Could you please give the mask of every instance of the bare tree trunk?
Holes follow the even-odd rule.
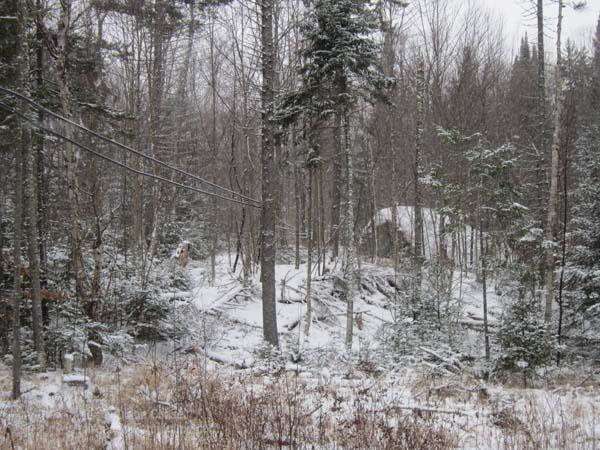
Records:
[[[273,0],[260,0],[261,18],[262,82],[262,149],[261,153],[262,169],[262,190],[261,239],[262,246],[261,259],[262,302],[263,312],[263,331],[265,340],[274,347],[278,347],[278,338],[276,308],[275,266],[276,252],[275,242],[276,238],[275,191],[277,184],[275,179],[276,175],[275,160],[275,133],[273,121],[274,93],[274,57],[273,26]]]
[[[564,103],[563,81],[562,74],[562,61],[561,44],[562,24],[564,3],[563,0],[559,0],[558,3],[559,12],[557,26],[557,42],[556,46],[557,58],[557,62],[555,72],[555,91],[554,128],[551,157],[550,188],[548,200],[548,209],[544,243],[545,251],[546,270],[545,279],[545,322],[552,322],[553,291],[554,283],[555,255],[554,256],[558,212],[558,203],[557,199],[558,193],[559,152],[561,143],[562,133],[562,125],[561,120]]]
[[[144,180],[142,175],[136,175],[132,182],[133,186],[132,199],[132,217],[133,239],[134,243],[133,250],[136,267],[139,273],[143,279],[144,269],[143,264],[145,244],[144,213]],[[140,19],[136,16],[135,34],[137,39],[135,53],[135,62],[132,64],[134,68],[134,80],[132,88],[133,93],[132,98],[131,113],[136,117],[135,122],[135,140],[134,145],[138,148],[142,147],[142,127],[143,120],[141,107],[142,103],[142,73],[141,65],[142,57],[141,28]],[[134,167],[138,170],[143,170],[141,158],[134,158]]]
[[[9,298],[0,298],[0,357],[1,357],[8,353],[10,348],[9,341],[9,334],[10,322],[8,314],[9,310]],[[8,280],[8,275],[5,271],[5,267],[2,267],[3,259],[0,255],[0,288],[5,286]],[[0,230],[0,248],[4,248],[7,247],[8,242],[5,241],[5,236],[3,230]],[[6,214],[4,204],[0,203],[0,216],[5,218]]]
[[[213,172],[213,182],[217,183],[216,174],[218,170],[217,127],[217,77],[215,59],[215,52],[214,19],[211,19],[209,40],[210,42],[210,66],[211,100],[211,147]],[[216,277],[216,260],[218,241],[218,206],[215,196],[211,200],[211,236],[210,255],[211,277],[211,283],[214,284]]]
[[[295,256],[295,269],[298,270],[300,266],[300,247],[301,221],[301,202],[300,193],[301,189],[300,184],[300,171],[296,165],[294,167],[295,189]]]
[[[102,211],[102,204],[103,194],[100,179],[96,179],[94,187],[92,199],[94,214],[94,241],[92,245],[93,258],[94,262],[94,268],[91,286],[91,292],[87,314],[90,319],[95,320],[96,316],[97,308],[101,300],[101,284],[104,252],[103,243],[103,230],[101,221]]]
[[[319,223],[320,251],[322,254],[321,258],[322,267],[319,274],[324,274],[326,266],[326,253],[327,253],[325,237],[325,220],[324,192],[323,185],[324,187],[323,176],[323,166],[324,165],[320,164],[318,170],[318,175],[319,177],[318,181],[319,185],[318,189],[319,193],[319,216],[320,218]]]
[[[377,199],[375,167],[374,155],[372,145],[368,142],[369,167],[371,199],[371,208],[372,212],[371,223],[371,228],[373,244],[372,253],[372,262],[376,263],[379,255],[379,245],[377,231],[377,224],[378,208]]]
[[[44,369],[46,363],[44,346],[42,314],[40,275],[40,266],[38,222],[38,206],[37,202],[38,198],[37,189],[37,160],[34,150],[31,145],[31,133],[27,128],[23,132],[23,151],[24,163],[28,181],[26,188],[27,193],[26,198],[28,214],[28,250],[30,270],[32,309],[32,321],[34,348],[36,352],[39,366]]]
[[[349,137],[349,115],[345,107],[344,109],[344,140],[346,164],[346,191],[347,195],[346,206],[347,236],[347,255],[345,267],[345,278],[347,283],[346,294],[347,307],[346,322],[346,332],[345,341],[346,347],[349,351],[352,349],[353,335],[354,311],[354,298],[358,285],[358,275],[354,234],[354,203],[353,186],[354,180],[353,157]]]
[[[248,211],[248,226],[246,227],[244,239],[245,239],[243,266],[243,287],[248,287],[250,284],[252,272],[253,250],[252,234],[254,229],[254,223],[252,211]]]
[[[152,25],[152,58],[149,88],[149,118],[150,128],[149,132],[151,156],[157,158],[160,145],[160,138],[162,131],[162,105],[164,86],[164,44],[167,31],[165,27],[165,20],[166,8],[163,0],[159,0],[154,3],[154,21]],[[161,222],[160,209],[162,193],[161,185],[155,180],[152,184],[152,230],[150,236],[150,241],[144,257],[142,286],[145,288],[150,272],[160,232]],[[152,166],[152,174],[158,176],[158,166],[153,161]]]
[[[336,260],[339,255],[340,229],[341,215],[341,191],[343,179],[342,178],[342,160],[343,156],[342,143],[342,136],[343,132],[342,125],[342,112],[338,110],[334,116],[334,144],[333,167],[332,201],[331,210],[331,230],[332,252],[332,258]]]
[[[36,139],[36,165],[38,216],[38,237],[40,260],[40,282],[41,286],[45,286],[46,282],[48,261],[47,254],[48,226],[48,220],[46,207],[48,198],[46,182],[44,158],[44,139],[42,135],[38,135]],[[36,25],[36,38],[35,43],[36,65],[36,88],[38,93],[42,91],[44,82],[43,78],[44,70],[44,34],[42,22],[44,18],[44,8],[42,8],[41,0],[35,0],[36,15],[35,19]],[[38,122],[44,123],[44,113],[38,112]]]
[[[24,128],[21,132],[21,148],[16,153],[15,163],[16,167],[15,173],[16,177],[15,182],[15,216],[14,221],[15,225],[14,238],[14,289],[12,301],[12,329],[13,333],[12,340],[12,398],[16,400],[20,397],[21,373],[21,361],[20,316],[21,289],[21,272],[22,268],[21,255],[21,244],[23,229],[23,183],[25,172],[24,167],[23,154],[26,144],[26,132]],[[21,19],[25,19],[21,11]],[[24,6],[20,7],[24,12]],[[19,25],[23,27],[23,21]]]
[[[413,175],[414,197],[414,277],[413,306],[417,306],[420,302],[421,294],[421,289],[423,256],[423,229],[422,202],[419,179],[421,168],[421,155],[422,137],[424,129],[424,103],[425,85],[424,60],[420,54],[417,63],[417,110],[414,160]]]
[[[538,170],[539,176],[538,182],[541,184],[539,191],[539,208],[543,210],[544,197],[543,192],[545,184],[546,172],[544,168],[545,164],[546,146],[546,87],[545,60],[544,27],[544,0],[536,0],[537,38],[538,57],[537,66],[538,73],[537,80],[537,113],[539,122],[538,127],[538,141],[539,153],[542,155]]]
[[[129,88],[131,92],[130,100],[128,105],[130,114],[134,115],[134,132],[133,145],[137,148],[142,148],[142,121],[143,120],[141,109],[142,102],[141,67],[142,55],[141,36],[141,19],[136,16],[134,24],[134,28],[132,44],[132,51],[134,58],[131,64],[133,73]],[[143,223],[143,191],[144,183],[142,175],[135,175],[132,180],[131,211],[132,233],[132,253],[135,266],[136,272],[143,276],[143,266],[145,234]],[[137,170],[143,170],[141,158],[134,157],[132,163]]]
[[[24,209],[28,217],[27,228],[29,267],[29,273],[31,285],[32,315],[33,341],[40,368],[45,368],[45,359],[42,317],[40,277],[40,263],[38,221],[38,186],[37,155],[33,147],[32,134],[30,127],[21,126],[21,143],[20,154],[17,160],[18,170],[22,171],[21,176],[17,181],[20,185],[21,217]],[[29,72],[30,68],[29,51],[26,29],[29,12],[26,4],[19,2],[18,7],[19,20],[18,31],[17,77],[20,92],[30,98],[30,85]],[[22,114],[26,113],[26,106],[20,102],[19,107]]]
[[[310,331],[310,327],[312,320],[312,293],[311,289],[312,273],[313,241],[313,177],[314,168],[309,165],[308,170],[309,175],[308,179],[307,200],[308,207],[307,216],[307,253],[308,253],[307,257],[306,302],[306,319],[304,332],[307,337]]]
[[[482,281],[483,303],[484,338],[485,344],[485,357],[488,362],[490,358],[490,347],[488,327],[488,314],[487,291],[487,245],[483,233],[483,224],[480,219],[480,228],[479,233],[481,253],[481,271]]]
[[[65,142],[65,154],[67,165],[67,175],[68,195],[71,217],[71,264],[75,279],[76,298],[79,303],[83,303],[84,297],[85,274],[84,270],[82,248],[82,228],[79,209],[79,189],[77,177],[77,161],[73,145],[69,142]],[[69,35],[71,23],[71,0],[62,0],[61,5],[61,12],[58,24],[58,45],[59,49],[57,63],[59,93],[63,115],[71,118],[71,98],[68,80],[68,73]],[[65,133],[66,137],[70,139],[73,135],[70,126],[66,126]]]
[[[392,219],[391,217],[392,229],[392,237],[393,259],[394,273],[397,274],[399,267],[399,254],[398,231],[398,211],[397,204],[394,202],[391,209]]]
[[[30,143],[28,139],[29,130],[22,126],[21,131],[21,145],[16,152],[15,161],[15,181],[14,188],[15,192],[14,203],[14,250],[13,254],[14,266],[14,290],[12,298],[12,329],[13,333],[12,340],[12,399],[19,399],[21,392],[21,349],[20,326],[21,278],[22,263],[21,258],[21,249],[23,229],[23,198],[24,194],[23,183],[26,174],[24,156]],[[29,69],[26,30],[28,12],[25,0],[20,0],[17,4],[17,44],[16,67],[19,87],[27,96],[27,80]],[[18,108],[24,113],[25,106],[21,103]]]
[[[316,186],[316,191],[314,197],[315,224],[314,228],[315,234],[315,239],[317,246],[317,275],[320,276],[321,274],[322,242],[322,235],[321,231],[322,219],[321,211],[322,207],[321,200],[321,165],[315,168],[316,173],[315,182]]]

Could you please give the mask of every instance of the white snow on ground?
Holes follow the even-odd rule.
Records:
[[[228,361],[239,359],[248,363],[262,341],[262,312],[260,274],[255,273],[248,288],[243,287],[241,273],[231,274],[226,255],[217,258],[216,279],[214,285],[209,282],[210,269],[206,262],[192,261],[187,268],[192,287],[189,294],[178,294],[178,297],[190,298],[202,320],[197,321],[201,326],[209,328],[214,337],[208,350],[214,355]],[[317,290],[324,289],[329,293],[335,288],[330,274],[320,277],[313,275],[314,320],[308,337],[303,333],[306,310],[306,264],[301,264],[298,270],[291,264],[278,264],[276,268],[277,321],[283,351],[328,348],[344,352],[344,342],[346,305],[344,300],[329,296],[319,298]],[[355,299],[354,313],[360,317],[361,327],[355,326],[353,350],[359,352],[364,345],[377,346],[375,335],[384,323],[391,323],[393,319],[392,301],[380,292],[367,293],[363,290]],[[464,276],[457,272],[454,277],[452,293],[454,302],[463,310],[462,325],[475,327],[483,327],[483,304],[481,287],[473,275]],[[493,283],[489,283],[487,295],[489,323],[490,327],[498,326],[504,301],[495,291]],[[394,278],[393,270],[388,267],[364,264],[360,267],[363,275]],[[475,333],[474,338],[482,355],[483,349],[479,333]],[[285,285],[282,293],[282,281]]]
[[[304,336],[306,265],[279,264],[276,268],[277,288],[277,317],[283,355],[297,351],[319,355],[318,360],[285,363],[284,372],[301,382],[303,396],[314,397],[320,410],[342,419],[349,417],[357,402],[378,411],[398,411],[428,417],[458,434],[458,449],[486,449],[519,448],[519,442],[511,440],[515,429],[548,436],[544,448],[597,448],[600,443],[600,396],[597,389],[567,384],[552,390],[505,388],[485,383],[466,372],[452,373],[446,370],[441,374],[433,363],[399,364],[383,371],[374,366],[372,373],[356,369],[345,349],[344,340],[346,306],[344,300],[330,296],[315,299],[314,320],[309,337]],[[277,381],[279,374],[270,372],[258,351],[262,345],[262,311],[259,273],[255,273],[248,287],[243,286],[241,273],[231,273],[226,255],[218,256],[215,283],[209,281],[210,267],[206,261],[192,261],[185,269],[190,279],[190,290],[164,294],[175,307],[186,306],[187,322],[196,323],[197,329],[182,346],[196,347],[205,367],[234,383],[256,383],[258,388]],[[106,390],[106,379],[127,378],[127,371],[117,374],[109,367],[83,374],[81,370],[63,376],[60,371],[27,376],[23,384],[24,395],[19,404],[8,401],[6,395],[0,398],[0,426],[14,423],[23,411],[34,408],[46,421],[66,413],[86,415],[80,408],[92,402],[103,402],[101,393],[95,392],[96,380]],[[392,322],[391,300],[380,292],[366,293],[365,289],[355,300],[355,311],[361,315],[361,327],[355,327],[353,354],[378,347],[376,335],[382,324]],[[478,356],[483,354],[483,340],[477,327],[481,327],[483,315],[481,287],[473,275],[457,275],[453,279],[453,301],[461,307],[463,324],[470,328],[469,337]],[[106,438],[116,450],[122,448],[120,434],[124,424],[110,404],[101,403],[99,407],[105,415]],[[491,281],[488,291],[490,326],[496,326],[500,320],[504,300]],[[386,276],[394,277],[392,269],[383,265],[362,264],[361,271],[367,278],[384,280]],[[315,293],[327,292],[335,288],[331,273],[315,279]],[[169,405],[159,392],[140,386],[140,394],[159,405]],[[423,351],[443,358],[443,349],[433,348]],[[9,380],[8,368],[0,366],[0,380]],[[198,335],[209,336],[200,345],[196,340]],[[317,392],[336,392],[326,399]],[[146,357],[147,366],[154,367],[155,362]],[[567,445],[559,439],[573,439]]]
[[[439,213],[436,209],[426,208],[422,208],[423,226],[423,244],[425,252],[425,256],[428,258],[439,253],[438,246],[441,240],[439,235],[441,218]],[[414,206],[399,205],[396,207],[397,213],[397,226],[399,231],[401,231],[405,241],[414,245]],[[391,206],[378,211],[374,222],[378,226],[385,224],[392,224],[393,212]],[[461,231],[462,235],[460,241],[464,240],[467,248],[471,248],[472,229],[470,225],[465,225]],[[452,234],[456,235],[456,229],[453,233],[447,233],[445,241],[449,249],[453,238]],[[370,222],[364,229],[363,233],[367,235],[370,231],[372,222]],[[448,228],[452,225],[449,218],[445,217],[445,224]],[[477,247],[477,241],[474,241],[474,247]]]
[[[262,340],[262,311],[260,279],[260,273],[255,273],[251,285],[247,288],[243,287],[240,273],[232,274],[229,269],[225,255],[218,258],[216,282],[212,286],[208,280],[209,267],[202,263],[195,261],[189,264],[189,273],[192,285],[191,294],[192,301],[200,314],[213,317],[220,330],[218,334],[220,338],[212,351],[222,354],[223,358],[229,359],[234,357],[233,353],[251,355]],[[342,351],[346,308],[345,302],[339,300],[334,302],[329,298],[314,302],[314,312],[315,320],[311,327],[310,336],[306,337],[303,332],[306,309],[306,277],[307,265],[302,263],[297,270],[294,265],[282,264],[276,266],[277,294],[277,313],[278,327],[284,350],[291,345],[307,348],[335,347]],[[386,321],[390,322],[392,318],[389,302],[382,294],[356,298],[355,313],[362,315],[363,329],[356,329],[354,347],[358,351],[362,340],[372,337],[380,326]],[[332,282],[329,276],[317,277],[315,271],[314,284],[332,287]],[[394,272],[389,269],[382,269],[392,276]]]

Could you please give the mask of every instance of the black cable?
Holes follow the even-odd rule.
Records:
[[[0,91],[9,94],[28,103],[36,109],[49,115],[57,119],[61,120],[106,142],[117,146],[127,151],[185,176],[190,177],[198,181],[249,201],[261,205],[261,202],[257,200],[226,188],[222,186],[218,185],[196,175],[190,173],[164,162],[133,148],[105,136],[48,109],[31,99],[19,93],[1,86]]]
[[[260,206],[249,203],[233,198],[226,197],[219,194],[210,192],[194,187],[185,185],[169,179],[133,168],[98,152],[62,134],[43,126],[19,112],[4,103],[0,102],[0,108],[16,115],[25,120],[41,131],[64,140],[76,146],[81,149],[109,162],[134,173],[161,181],[183,189],[237,203],[242,205],[256,208],[260,208]]]

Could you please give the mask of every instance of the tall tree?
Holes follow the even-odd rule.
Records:
[[[422,266],[424,258],[423,249],[423,227],[422,204],[422,194],[419,181],[422,171],[422,160],[421,162],[422,142],[424,129],[425,99],[425,65],[422,56],[418,54],[417,61],[416,86],[416,127],[415,132],[413,178],[414,212],[413,222],[414,238],[414,275],[413,306],[417,308],[421,296]]]
[[[593,40],[592,70],[592,78],[591,101],[591,105],[592,109],[597,111],[600,107],[600,16],[599,16]]]
[[[261,94],[262,104],[262,147],[261,151],[262,173],[262,198],[261,223],[261,266],[263,331],[265,340],[274,347],[278,347],[278,337],[276,309],[275,265],[276,253],[276,195],[275,191],[277,184],[276,180],[275,143],[275,124],[273,118],[275,69],[274,64],[275,50],[273,36],[273,18],[274,0],[261,0],[260,5],[261,22],[262,80],[262,90]]]
[[[332,199],[332,239],[339,233],[339,223],[334,210],[338,201],[335,184],[342,182],[340,170],[344,161],[346,166],[346,252],[345,270],[347,278],[347,321],[346,344],[352,346],[353,298],[355,288],[358,284],[354,230],[355,224],[353,190],[354,179],[352,147],[350,133],[351,107],[360,98],[366,98],[377,87],[381,87],[384,78],[377,68],[378,47],[370,36],[377,28],[377,23],[369,10],[369,2],[362,0],[316,0],[311,3],[305,29],[306,47],[303,53],[304,61],[302,69],[303,85],[299,94],[294,97],[295,105],[313,117],[312,126],[317,126],[333,115],[335,137],[333,194]]]
[[[558,218],[558,198],[559,154],[562,138],[562,114],[564,103],[562,64],[562,25],[564,4],[563,0],[558,0],[558,8],[555,77],[555,102],[553,114],[553,137],[551,150],[550,181],[544,246],[545,256],[545,322],[550,322],[552,318],[555,260],[557,222]]]
[[[595,124],[584,132],[577,142],[576,173],[579,184],[575,192],[574,198],[576,205],[573,209],[573,215],[570,225],[570,246],[568,259],[567,278],[572,286],[583,294],[578,308],[584,310],[600,302],[600,127]]]
[[[65,159],[67,163],[66,173],[69,205],[70,209],[71,237],[71,269],[75,279],[75,289],[78,302],[83,303],[85,296],[84,290],[85,278],[82,244],[82,228],[79,205],[79,185],[77,175],[77,159],[73,145],[68,140],[65,144]],[[72,115],[72,103],[70,88],[69,63],[71,24],[71,0],[62,0],[60,3],[61,7],[58,25],[58,46],[57,69],[60,102],[63,115],[70,119]],[[67,124],[65,131],[65,135],[68,139],[72,139],[72,128]]]
[[[536,7],[537,31],[537,103],[538,125],[538,147],[541,152],[546,148],[546,89],[545,56],[544,33],[544,0],[537,0]]]
[[[21,340],[20,305],[22,296],[21,289],[21,280],[22,270],[21,251],[23,228],[24,181],[26,173],[25,166],[25,155],[30,145],[30,129],[23,123],[20,130],[20,145],[16,152],[15,161],[15,190],[14,200],[15,204],[14,215],[15,230],[13,243],[14,247],[13,257],[14,275],[14,289],[12,301],[12,311],[13,317],[12,330],[13,334],[12,339],[12,399],[18,399],[21,393]],[[28,9],[25,1],[21,0],[17,2],[16,15],[17,22],[16,37],[16,71],[18,88],[23,94],[28,95],[29,52],[27,35]],[[21,103],[18,107],[24,114],[25,105]]]

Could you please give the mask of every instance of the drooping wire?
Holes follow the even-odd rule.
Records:
[[[57,113],[48,109],[30,98],[10,89],[0,86],[0,92],[3,92],[28,103],[35,109],[46,114],[71,125],[105,142],[116,146],[126,151],[180,174],[210,186],[241,198],[249,202],[255,202],[257,206],[262,205],[260,201],[224,187],[174,166],[126,145],[112,139],[88,128]]]
[[[131,172],[163,182],[177,187],[182,189],[191,191],[205,195],[211,196],[235,203],[255,208],[260,208],[260,206],[240,200],[235,198],[227,197],[223,195],[183,184],[169,179],[133,168],[121,162],[107,156],[90,148],[85,145],[58,132],[42,125],[11,107],[0,101],[0,108],[8,112],[16,115],[26,121],[39,130],[47,134],[54,136],[67,142],[110,163],[120,167]]]

